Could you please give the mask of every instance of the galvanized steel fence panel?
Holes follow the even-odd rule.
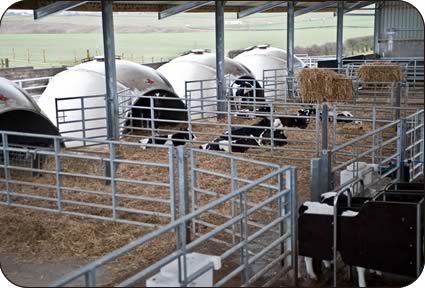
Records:
[[[169,224],[159,228],[66,276],[51,284],[51,286],[71,285],[80,279],[84,279],[85,286],[96,286],[96,270],[118,258],[127,255],[136,249],[140,249],[164,236],[171,241],[165,256],[160,257],[141,270],[129,274],[125,280],[116,285],[120,287],[127,287],[133,285],[145,285],[144,281],[169,263],[177,259],[179,264],[177,274],[181,286],[187,286],[203,272],[213,267],[199,267],[194,274],[189,276],[185,262],[188,253],[200,251],[221,257],[223,271],[214,276],[214,286],[223,286],[231,281],[232,285],[250,286],[255,285],[270,285],[283,274],[292,271],[297,275],[296,229],[297,217],[296,176],[294,167],[281,167],[267,163],[243,159],[228,155],[191,149],[190,158],[192,184],[194,177],[200,180],[199,170],[204,157],[224,158],[231,167],[238,162],[244,165],[258,165],[269,169],[269,173],[265,173],[249,180],[243,180],[242,176],[233,178],[236,170],[229,167],[220,177],[229,178],[234,183],[227,192],[219,193],[207,201],[200,203],[198,197],[192,195],[195,205],[188,211],[185,203],[179,203],[179,217]],[[256,192],[263,187],[274,190],[272,195],[254,202],[249,199],[251,194]],[[179,202],[189,197],[188,183],[182,180],[179,184]],[[177,157],[180,167],[185,167],[184,147],[178,147]],[[270,213],[269,217],[262,215],[261,220],[258,214]],[[192,194],[199,186],[195,185],[191,188]],[[210,171],[210,175],[218,176],[218,172]]]
[[[141,150],[140,144],[136,143],[63,137],[0,131],[1,140],[0,177],[0,204],[13,207],[20,207],[124,223],[128,223],[151,227],[166,224],[176,218],[175,204],[173,150],[172,146],[164,146],[148,145],[156,154],[155,162],[144,161],[137,152]],[[48,139],[51,144],[50,148],[30,147],[9,142],[9,138],[16,136],[32,139],[37,138]],[[75,150],[62,149],[65,141],[81,141],[96,144],[98,149]],[[39,159],[39,165],[34,167],[22,166],[15,160],[17,154]],[[151,180],[152,173],[159,176]]]

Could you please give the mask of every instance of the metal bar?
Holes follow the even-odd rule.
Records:
[[[295,17],[303,15],[307,13],[318,11],[322,9],[326,8],[333,5],[337,3],[337,1],[326,1],[320,3],[305,7],[306,8],[299,9],[295,11]]]
[[[202,7],[211,3],[215,1],[193,1],[191,2],[190,2],[175,6],[165,10],[159,12],[158,15],[158,19],[161,20],[174,15],[192,10],[198,8]]]
[[[333,133],[332,144],[332,149],[334,148],[337,142],[337,108],[335,102],[332,106],[333,124],[333,130],[332,135]]]
[[[188,185],[187,180],[188,182],[187,167],[187,160],[185,157],[185,146],[180,146],[176,148],[177,154],[178,176],[178,181],[179,191],[178,189],[179,197],[179,216],[180,218],[188,214],[189,214],[189,204]],[[181,224],[185,226],[185,237],[186,241],[190,241],[190,231],[188,223],[185,222]],[[187,243],[180,243],[181,245],[185,245]],[[181,230],[180,233],[184,233]]]
[[[7,205],[11,205],[10,188],[10,183],[9,185],[10,179],[10,169],[8,168],[9,164],[9,160],[8,141],[8,136],[6,133],[2,133],[2,143],[3,155],[4,173],[6,194],[6,199]]]
[[[331,156],[330,158],[331,151],[327,150],[322,150],[321,158],[320,161],[320,165],[321,181],[321,194],[330,191],[332,180],[331,178],[333,174],[332,173]]]
[[[59,126],[59,117],[58,104],[58,100],[56,97],[55,101],[56,121],[56,127],[57,127],[59,132],[61,132],[61,130]]]
[[[290,2],[287,2],[288,7],[287,18],[287,74],[289,77],[293,77],[294,73],[294,33],[295,19],[294,12],[295,5],[293,1],[288,1]],[[292,91],[292,82],[290,86],[288,81],[288,91]]]
[[[280,218],[284,218],[282,217],[285,216],[284,202],[285,198],[284,196],[278,198],[278,214]],[[283,180],[283,176],[284,175],[280,174],[278,176],[278,187],[279,191],[282,191],[284,188]],[[284,221],[279,221],[279,232],[280,236],[284,235],[285,234],[285,230]],[[285,250],[285,246],[284,243],[281,243],[280,248],[280,253],[283,254]],[[280,265],[283,267],[285,266],[285,261],[281,261]]]
[[[352,195],[351,189],[340,189],[342,190],[338,191],[334,198],[333,225],[333,264],[334,262],[333,271],[333,287],[337,287],[337,263],[336,258],[337,260],[337,202],[340,195],[345,191],[347,192],[349,205],[348,204],[349,208],[350,206]],[[354,182],[361,182],[364,180],[360,179],[355,179],[357,180],[353,182],[354,185]]]
[[[59,211],[62,211],[63,207],[62,206],[62,194],[61,187],[62,185],[60,172],[61,170],[61,161],[59,156],[61,147],[60,146],[60,141],[57,139],[54,140],[55,161],[55,182],[57,197],[57,206]]]
[[[225,64],[224,45],[224,14],[225,2],[222,0],[217,0],[215,4],[215,28],[216,60],[216,78],[217,100],[217,111],[225,111],[226,109],[224,100],[226,99],[225,74],[224,68]],[[216,115],[220,118],[224,118],[223,115]]]
[[[83,97],[82,97],[80,102],[81,106],[81,117],[82,133],[82,137],[85,139],[87,135],[86,134],[86,126],[85,107],[84,102],[85,102]],[[83,141],[83,146],[86,146],[86,141]]]
[[[344,7],[344,1],[338,1],[337,10],[337,26],[336,55],[338,67],[338,69],[341,69],[343,65],[343,60],[342,62],[343,54],[343,27]]]
[[[116,147],[114,144],[110,143],[109,145],[110,159],[109,163],[110,167],[110,183],[111,187],[112,207],[112,216],[114,220],[117,218],[117,212],[116,189],[117,191],[116,182],[116,168],[117,164],[115,163],[116,153]]]
[[[399,158],[399,162],[401,167],[398,171],[399,176],[399,180],[404,181],[407,177],[409,175],[406,175],[404,167],[405,163],[406,149],[406,142],[407,134],[406,136],[407,123],[406,119],[401,119],[399,124],[397,127],[397,134],[399,138],[398,144],[397,146],[399,154],[400,152]]]
[[[107,128],[107,139],[118,140],[120,136],[119,121],[119,114],[118,107],[119,109],[117,94],[116,68],[115,57],[114,27],[113,20],[113,0],[106,0],[101,2],[102,6],[102,19],[103,35],[105,70],[106,88],[106,92]]]
[[[321,178],[320,167],[321,159],[319,158],[315,158],[317,159],[311,159],[310,171],[311,179],[311,184],[310,182],[311,188],[311,200],[314,201],[318,202],[320,200],[321,190],[320,191],[321,183],[320,185]]]
[[[238,177],[237,174],[237,168],[235,159],[231,158],[230,168],[231,170],[231,192],[236,191],[238,186],[238,183],[236,179]],[[235,199],[233,197],[231,200],[231,215],[233,219],[236,215]],[[236,225],[232,225],[232,240],[233,246],[236,242],[236,238],[235,235],[237,231],[237,226]]]
[[[286,6],[288,2],[286,1],[269,1],[269,2],[250,8],[243,10],[237,13],[237,17],[238,19],[261,12],[263,12],[274,8],[280,6]]]
[[[315,107],[316,111],[315,118],[315,133],[316,151],[316,157],[319,157],[320,155],[320,118],[321,108],[319,104],[316,104]]]
[[[34,10],[33,12],[34,18],[34,20],[37,20],[55,13],[68,10],[84,4],[90,1],[56,1],[56,2]]]
[[[290,183],[291,187],[290,195],[291,199],[291,234],[292,244],[291,248],[292,260],[292,266],[294,270],[293,278],[295,283],[293,283],[294,287],[298,287],[298,208],[297,185],[297,170],[292,167],[290,175],[291,179]]]
[[[324,150],[328,149],[328,130],[329,112],[328,106],[327,104],[323,104],[322,111],[322,115],[321,119],[322,123],[322,151],[324,148]],[[335,118],[336,116],[337,115],[332,116]]]
[[[348,6],[344,11],[344,13],[347,13],[353,11],[358,10],[362,8],[370,5],[374,3],[371,1],[361,1]]]
[[[374,24],[374,47],[373,45],[374,54],[379,54],[379,39],[380,33],[381,15],[381,9],[379,1],[377,1],[376,3],[375,1],[375,5]]]
[[[175,170],[174,161],[175,151],[174,146],[170,145],[168,150],[169,160],[169,179],[170,199],[170,203],[171,219],[173,222],[176,218],[176,205],[177,207],[176,198],[175,175]]]

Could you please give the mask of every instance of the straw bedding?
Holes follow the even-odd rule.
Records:
[[[374,62],[366,64],[360,66],[357,73],[358,78],[363,81],[368,82],[390,82],[401,81],[405,80],[405,76],[403,72],[402,67],[398,64],[394,63],[382,62]]]
[[[352,80],[331,70],[314,68],[307,69],[303,69],[297,73],[297,78],[300,96],[303,102],[317,103],[345,101],[351,101],[353,97],[353,93]]]
[[[0,254],[16,254],[29,261],[37,261],[41,263],[49,259],[73,256],[89,261],[108,253],[153,230],[134,225],[118,224],[26,210],[0,206],[0,226],[2,230],[2,241],[0,241]],[[141,269],[173,251],[175,247],[175,238],[166,234],[126,256],[118,259],[108,266],[114,274],[122,278],[130,273]],[[289,152],[282,150],[273,152],[257,149],[250,149],[248,153],[237,156],[285,165],[293,165],[297,167],[297,184],[299,203],[308,200],[310,191],[310,180],[309,161],[283,160],[281,156],[305,156],[305,152]],[[117,173],[119,177],[162,182],[168,180],[169,175],[155,167],[134,168],[127,165],[119,165]],[[167,149],[152,149],[144,150],[122,146],[118,150],[121,158],[166,163],[168,156]],[[67,159],[63,164],[66,171],[74,171],[99,175],[103,174],[102,163],[94,161],[80,161]],[[231,182],[225,179],[211,178],[201,174],[198,178],[198,187],[222,194],[228,193]],[[64,186],[85,188],[100,191],[110,191],[110,186],[99,180],[88,180],[75,177],[64,177]],[[122,183],[118,186],[120,191],[124,191],[129,194],[151,196],[165,199],[169,198],[169,190],[162,189],[143,188]],[[201,167],[212,171],[228,173],[230,168],[229,161],[201,154],[198,159]],[[237,168],[241,176],[247,179],[256,179],[271,172],[270,168],[239,163]],[[350,130],[352,135],[339,136],[338,142],[342,142],[358,136],[371,129],[371,125],[338,124],[338,129]],[[89,195],[78,193],[70,193],[67,199],[82,200],[110,205],[110,198],[96,195]],[[148,202],[123,202],[124,207],[139,207],[143,205],[143,210],[166,211],[170,207]],[[254,202],[264,201],[269,196],[268,191],[262,187],[248,192],[248,200]],[[155,224],[164,224],[166,220],[159,217],[129,215],[128,219],[140,220]],[[265,224],[275,216],[270,213],[255,214],[250,220]],[[213,214],[203,215],[202,220],[218,224],[223,223],[226,219]],[[198,131],[219,134],[223,132],[223,128],[209,126],[195,127]],[[53,175],[44,175],[40,177],[33,177],[30,181],[53,184],[55,180]],[[296,131],[288,131],[288,139],[308,140],[305,133]],[[34,187],[32,194],[53,196],[55,192]],[[215,210],[229,216],[231,206],[227,202]],[[218,197],[204,195],[198,198],[200,205],[204,205]],[[301,144],[291,143],[284,147],[298,148],[309,147],[309,143]],[[46,168],[52,167],[53,163],[52,159],[46,159]],[[210,141],[212,136],[200,136],[201,141]],[[214,243],[217,255],[224,248]],[[109,215],[110,211],[97,211],[97,215]],[[239,123],[250,123],[254,120],[242,119]],[[87,206],[84,213],[94,209]],[[315,124],[311,123],[308,129],[314,129]],[[269,182],[275,184],[277,180],[273,179]],[[17,186],[13,189],[23,189],[23,187]],[[77,208],[70,206],[70,211]]]

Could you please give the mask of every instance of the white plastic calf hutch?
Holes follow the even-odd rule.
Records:
[[[213,102],[217,99],[216,84],[216,55],[203,50],[193,50],[182,56],[176,58],[158,68],[158,71],[168,79],[178,95],[183,98],[191,99],[191,108],[204,111],[211,111],[216,109],[216,103]],[[264,100],[264,94],[259,83],[255,79],[254,74],[244,65],[226,57],[224,68],[226,78],[231,82],[225,86],[234,88],[227,91],[227,96],[244,96],[251,99],[254,97],[259,101]],[[186,90],[190,91],[188,96]],[[207,101],[196,101],[202,99]]]
[[[99,57],[92,61],[83,63],[58,74],[51,80],[48,86],[38,101],[39,106],[48,116],[51,121],[57,125],[61,133],[67,136],[74,137],[102,139],[106,138],[106,118],[105,99],[106,89],[103,57]],[[122,125],[130,124],[128,119],[150,117],[150,96],[157,96],[153,100],[153,106],[185,109],[184,103],[179,99],[166,79],[155,70],[149,67],[123,60],[116,60],[117,82],[117,88],[120,106],[119,111],[121,119],[127,119],[126,123],[121,122]],[[159,113],[154,116],[161,119],[186,120],[186,112],[173,111],[172,113]],[[82,145],[77,141],[65,143],[68,148]],[[142,121],[136,120],[131,123],[132,127],[142,125]],[[176,100],[160,100],[160,96],[170,98],[176,98]],[[147,106],[146,109],[136,108],[140,106]]]
[[[276,70],[279,76],[287,76],[287,52],[284,50],[279,48],[271,47],[268,45],[259,45],[252,47],[246,48],[245,51],[235,57],[234,60],[242,64],[248,68],[254,75],[257,80],[264,80],[264,70]],[[294,72],[305,67],[304,62],[300,59],[294,55]]]
[[[11,131],[21,133],[30,133],[39,134],[58,135],[58,132],[55,126],[41,111],[39,107],[28,93],[9,80],[0,77],[0,131]],[[7,140],[9,144],[44,146],[51,144],[51,139],[35,137],[22,137],[18,135],[8,135]],[[0,143],[4,143],[2,137],[0,137]]]
[[[265,92],[266,98],[278,98],[284,94],[286,94],[286,85],[285,81],[289,80],[285,78],[287,75],[287,52],[283,49],[272,47],[269,45],[260,45],[251,47],[245,49],[245,51],[235,57],[234,60],[240,63],[249,69],[260,83]],[[305,63],[300,59],[294,55],[294,73],[305,67]]]

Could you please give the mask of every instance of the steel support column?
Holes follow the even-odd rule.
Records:
[[[107,138],[113,140],[118,140],[119,138],[118,100],[117,96],[116,75],[115,50],[113,20],[113,9],[112,0],[102,1],[102,19],[103,33],[104,55],[105,68],[106,90],[107,133]]]
[[[216,76],[217,94],[217,98],[219,101],[217,104],[218,111],[226,111],[226,106],[224,101],[226,96],[225,80],[224,61],[225,56],[224,53],[224,10],[225,2],[222,0],[217,0],[215,4],[216,8],[215,14],[216,48]],[[220,118],[224,117],[224,114],[218,114]]]
[[[344,1],[338,1],[337,12],[337,40],[336,53],[338,68],[342,68],[343,48],[343,27],[344,7]]]
[[[374,50],[374,54],[379,54],[379,42],[380,30],[381,12],[381,6],[379,2],[376,2],[375,5],[374,27],[374,44],[373,48]]]
[[[295,10],[295,6],[294,1],[288,1],[287,24],[287,72],[289,77],[293,77],[294,73],[294,32]]]

